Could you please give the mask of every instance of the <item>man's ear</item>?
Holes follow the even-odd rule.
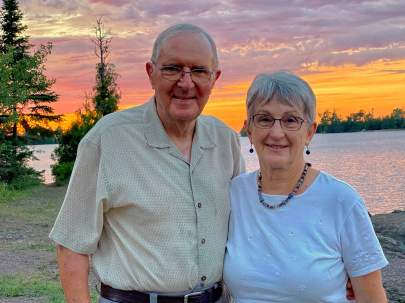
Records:
[[[152,87],[153,88],[154,88],[153,79],[152,75],[154,71],[154,64],[150,61],[146,63],[145,67],[148,77],[149,77],[149,81]]]
[[[215,73],[215,79],[214,77],[215,81],[217,81],[220,76],[222,72],[221,70],[216,70]]]

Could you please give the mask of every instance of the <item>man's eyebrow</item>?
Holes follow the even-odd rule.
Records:
[[[297,111],[293,110],[290,111],[289,111],[282,113],[282,116],[288,115],[292,115],[296,116],[301,114]],[[266,110],[260,110],[255,114],[266,114],[272,116],[274,115],[272,114]]]
[[[205,66],[199,65],[195,66],[193,66],[190,68],[195,69],[202,69],[206,70],[209,69]]]
[[[175,64],[162,64],[163,67],[177,67],[181,68],[182,66],[183,65]]]

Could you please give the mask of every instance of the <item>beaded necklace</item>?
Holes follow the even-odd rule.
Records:
[[[293,190],[288,194],[287,198],[286,198],[278,204],[274,205],[271,205],[265,202],[262,193],[262,175],[260,169],[257,176],[257,182],[258,192],[259,202],[265,207],[271,209],[275,209],[280,208],[286,205],[289,201],[298,191],[302,185],[307,174],[308,170],[311,165],[310,163],[305,163],[303,171]]]

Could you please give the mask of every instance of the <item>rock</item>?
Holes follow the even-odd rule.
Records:
[[[401,223],[403,224],[400,224],[399,228],[398,226],[397,234],[405,240],[405,222]]]
[[[387,236],[385,236],[381,234],[377,234],[377,237],[380,242],[381,246],[382,246],[385,253],[397,252],[401,252],[400,247],[400,243],[394,239],[391,238]]]

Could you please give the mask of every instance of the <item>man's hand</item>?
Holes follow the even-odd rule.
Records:
[[[346,285],[346,298],[349,300],[355,300],[355,296],[351,282],[350,278],[349,278]]]
[[[87,255],[79,254],[65,247],[58,245],[57,248],[58,263],[59,267],[61,281],[67,303],[91,303],[88,284],[89,268],[89,256]]]

